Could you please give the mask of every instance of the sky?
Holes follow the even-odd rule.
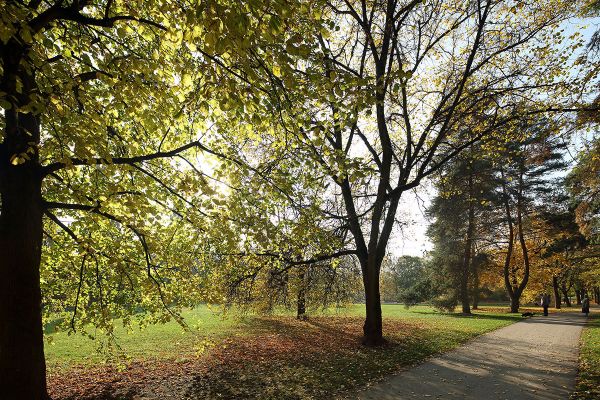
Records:
[[[426,209],[435,192],[430,184],[425,183],[414,191],[410,191],[403,194],[398,210],[397,220],[399,228],[395,229],[388,245],[388,254],[396,257],[405,255],[416,256],[423,256],[425,252],[432,248],[432,244],[426,236],[426,231],[428,224],[425,214]]]

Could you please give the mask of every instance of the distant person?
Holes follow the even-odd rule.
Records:
[[[587,295],[585,295],[582,301],[582,312],[586,314],[586,318],[588,316],[589,312],[590,305],[590,301]]]
[[[548,308],[550,304],[550,296],[546,293],[545,292],[542,296],[541,301],[541,305],[543,308],[543,314],[544,316],[548,316]]]

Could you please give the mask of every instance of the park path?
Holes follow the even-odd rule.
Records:
[[[585,316],[580,313],[555,313],[546,317],[538,315],[481,336],[454,350],[430,360],[416,367],[393,376],[359,394],[358,398],[362,400],[441,399],[492,400],[496,399],[525,400],[531,399],[540,400],[567,399],[573,390],[577,373],[578,357],[578,343],[582,328],[585,324]]]

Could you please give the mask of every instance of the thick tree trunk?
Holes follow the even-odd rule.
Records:
[[[365,298],[366,316],[363,328],[363,344],[370,346],[378,346],[384,343],[382,331],[382,315],[380,298],[379,275],[379,269],[374,256],[370,256],[368,260],[361,261],[361,265],[363,269],[363,281],[365,292]]]
[[[0,277],[0,362],[0,399],[47,399],[41,308],[40,273],[40,265],[42,241],[42,217],[41,178],[37,150],[39,139],[39,119],[31,114],[21,114],[12,110],[4,110],[6,122],[4,140],[0,147]],[[14,156],[29,151],[30,160],[15,161]],[[25,80],[24,85],[29,86]]]
[[[468,270],[463,265],[463,271],[461,271],[460,288],[460,296],[462,308],[462,314],[471,314],[470,305],[470,301],[468,287],[468,274],[469,276]]]
[[[305,273],[302,269],[298,276],[299,281],[299,285],[297,301],[297,319],[302,320],[307,320],[306,309],[306,294],[305,277]]]
[[[559,291],[558,278],[555,276],[553,276],[553,280],[552,281],[553,285],[553,289],[555,304],[555,308],[560,310],[561,306],[561,297]]]
[[[520,304],[520,293],[514,293],[510,300],[510,307],[511,313],[517,313],[519,312]]]

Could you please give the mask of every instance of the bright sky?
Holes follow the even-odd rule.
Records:
[[[425,212],[430,200],[435,193],[434,189],[428,184],[424,184],[416,192],[412,191],[404,193],[398,210],[397,221],[397,226],[401,227],[395,230],[388,244],[388,254],[395,256],[409,255],[414,256],[423,256],[424,252],[431,249],[432,245],[426,235],[426,231],[428,224],[425,216]]]

